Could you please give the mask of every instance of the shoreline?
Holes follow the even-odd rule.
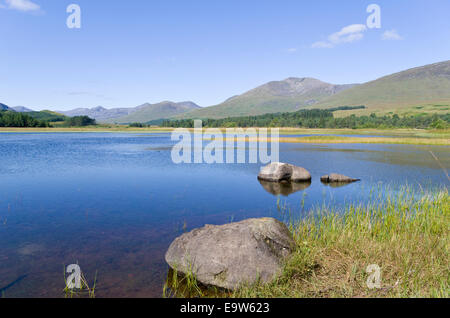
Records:
[[[234,291],[222,290],[212,286],[204,286],[195,279],[195,273],[191,272],[186,275],[168,275],[164,290],[164,297],[209,298],[320,298],[329,297],[333,298],[426,297],[448,297],[448,270],[447,261],[449,237],[449,195],[446,189],[423,193],[417,197],[407,186],[401,194],[392,196],[382,203],[375,200],[365,205],[348,205],[341,211],[323,208],[311,210],[303,219],[296,221],[289,219],[285,221],[296,244],[294,252],[286,259],[283,270],[279,277],[268,283],[245,284]],[[371,287],[368,282],[373,266],[379,268],[380,274],[379,287]]]
[[[278,128],[281,135],[312,135],[314,136],[294,137],[280,137],[280,143],[328,144],[400,144],[450,146],[450,130],[400,129],[317,129],[291,128]],[[154,134],[161,133],[171,133],[175,128],[165,128],[155,127],[149,128],[119,127],[91,127],[69,128],[0,128],[0,135],[3,133],[131,133],[129,134],[140,133]],[[262,138],[254,137],[238,137],[236,141],[248,141],[257,142],[262,140]],[[194,128],[188,128],[187,131],[194,132]],[[226,128],[218,128],[224,133]],[[353,136],[353,135],[367,135],[363,137]],[[334,135],[347,135],[345,136],[332,136]],[[224,141],[231,139],[225,137]]]

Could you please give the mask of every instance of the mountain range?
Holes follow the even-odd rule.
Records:
[[[155,104],[146,103],[137,107],[127,108],[119,108],[107,109],[101,106],[89,109],[90,108],[80,108],[68,111],[57,111],[60,113],[70,117],[77,116],[88,116],[95,119],[100,122],[113,123],[122,123],[145,122],[164,118],[168,118],[177,114],[189,111],[201,107],[192,102],[184,102],[178,103],[167,101],[159,103]]]
[[[250,90],[240,95],[233,96],[220,104],[203,108],[192,102],[182,102],[178,103],[167,101],[155,104],[146,103],[136,107],[107,109],[101,106],[93,108],[80,108],[68,111],[61,111],[57,112],[68,116],[78,116],[85,115],[95,119],[99,122],[124,124],[136,122],[144,123],[162,119],[176,119],[195,118],[204,119],[259,115],[268,113],[289,112],[301,109],[322,108],[332,108],[342,106],[356,106],[365,105],[365,109],[350,111],[355,114],[380,113],[421,113],[425,112],[442,113],[448,113],[450,108],[450,61],[445,61],[411,69],[380,78],[363,84],[349,84],[339,85],[327,83],[313,78],[299,78],[293,77],[280,81],[273,81]],[[12,108],[0,103],[0,109],[7,109],[22,112],[32,111],[22,106]],[[350,113],[341,111],[336,113],[337,116]]]

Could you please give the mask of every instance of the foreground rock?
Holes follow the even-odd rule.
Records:
[[[325,183],[350,183],[360,181],[360,179],[356,179],[348,177],[344,175],[338,174],[333,174],[323,176],[322,178],[321,176],[321,181]]]
[[[263,218],[261,219],[250,219],[240,222],[217,226],[208,225],[200,229],[196,229],[177,238],[171,245],[165,256],[166,262],[174,269],[184,274],[191,272],[196,275],[198,281],[206,285],[212,285],[232,290],[245,283],[254,283],[259,279],[263,282],[269,282],[282,272],[284,258],[291,254],[294,247],[294,242],[286,225],[272,218]]]
[[[306,169],[289,164],[276,162],[277,163],[272,163],[262,168],[261,169],[258,178],[260,180],[272,182],[290,181],[291,182],[307,182],[312,180],[311,175]]]

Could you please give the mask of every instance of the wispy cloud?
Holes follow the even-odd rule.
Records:
[[[340,44],[346,43],[350,43],[361,40],[364,36],[364,32],[368,29],[365,25],[361,24],[354,24],[343,27],[340,31],[330,34],[327,39],[328,40],[315,42],[310,46],[313,48],[332,48]]]
[[[0,8],[3,8],[16,10],[26,12],[36,12],[41,10],[40,5],[39,5],[35,3],[30,0],[5,0],[6,5],[0,4]]]
[[[382,36],[382,40],[401,40],[403,39],[398,33],[395,29],[391,29],[393,30],[388,30],[383,33]]]
[[[114,99],[105,95],[92,92],[88,91],[70,91],[66,93],[66,94],[70,96],[86,96],[98,98],[108,100],[112,100]]]
[[[291,53],[291,54],[296,52],[299,50],[296,48],[289,48],[284,51],[287,53]]]

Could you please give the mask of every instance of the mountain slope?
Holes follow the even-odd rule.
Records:
[[[241,95],[235,96],[218,105],[197,110],[192,111],[175,117],[180,118],[220,118],[264,114],[269,113],[293,111],[297,110],[306,106],[314,104],[327,97],[354,86],[353,84],[349,85],[335,85],[327,83],[311,78],[289,78],[282,81],[273,81],[251,90]]]
[[[0,111],[14,111],[13,109],[8,106],[4,104],[0,103]]]
[[[26,107],[22,106],[15,106],[17,107],[12,107],[13,110],[17,112],[23,113],[24,112],[32,112],[34,111]]]
[[[380,113],[385,113],[389,112],[400,113],[439,112],[440,113],[449,112],[450,106],[450,60],[411,69],[384,77],[349,89],[327,98],[310,108],[330,108],[345,105],[350,106],[365,105],[367,109],[354,112],[355,114]]]
[[[168,101],[165,101],[157,104],[149,104],[149,103],[139,106],[137,110],[125,116],[108,120],[108,122],[119,123],[119,124],[128,123],[132,123],[136,122],[143,123],[155,120],[169,118],[178,114],[185,113],[194,109],[199,109],[201,107],[192,102],[186,102],[176,103]]]

